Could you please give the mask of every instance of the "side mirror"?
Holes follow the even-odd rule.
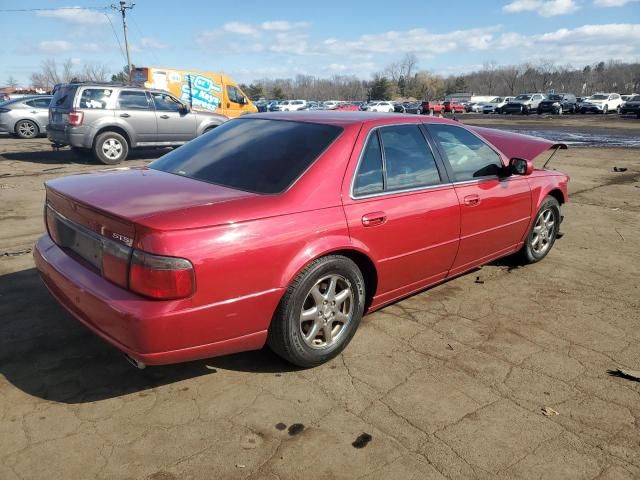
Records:
[[[248,103],[248,101],[246,97],[242,96],[240,98],[240,104],[243,105],[249,104]]]
[[[533,171],[533,163],[528,160],[520,158],[512,158],[509,163],[509,170],[512,175],[530,175]]]
[[[190,105],[186,104],[182,104],[181,110],[180,108],[182,114],[186,114],[190,112],[191,110],[191,109]]]

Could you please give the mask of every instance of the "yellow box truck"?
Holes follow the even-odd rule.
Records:
[[[132,73],[132,83],[141,86],[168,91],[186,103],[190,104],[193,109],[214,112],[233,118],[244,114],[257,112],[257,108],[231,78],[224,74],[220,73],[153,67],[136,67]]]

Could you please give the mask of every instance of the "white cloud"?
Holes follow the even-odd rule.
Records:
[[[228,22],[223,25],[223,30],[228,33],[243,35],[252,35],[256,34],[258,30],[254,25],[246,23],[236,22]]]
[[[602,7],[620,7],[632,2],[637,1],[638,0],[594,0],[593,2],[595,6]]]
[[[162,49],[167,48],[167,45],[153,38],[147,37],[141,39],[140,46],[144,49]]]
[[[64,40],[44,40],[37,43],[37,50],[43,53],[50,54],[61,54],[72,51],[92,52],[96,52],[100,50],[100,47],[95,43],[84,43],[80,44],[73,42],[74,43]]]
[[[269,21],[263,22],[260,26],[263,30],[268,31],[287,31],[297,29],[305,28],[309,26],[308,22],[292,22],[284,21],[278,20],[280,21]]]
[[[509,13],[530,12],[535,12],[542,16],[548,17],[567,14],[575,11],[579,8],[575,0],[515,0],[503,6],[503,11]]]
[[[77,7],[61,7],[54,10],[47,10],[34,12],[36,16],[47,17],[63,21],[71,24],[82,25],[88,25],[105,24],[110,22],[105,13],[94,10]]]

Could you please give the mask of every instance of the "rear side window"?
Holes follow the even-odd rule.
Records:
[[[386,190],[390,191],[394,190],[407,189],[438,184],[441,180],[433,155],[418,125],[403,125],[380,128],[380,135],[383,147],[386,172]]]
[[[218,127],[208,134],[197,138],[179,149],[166,155],[150,164],[150,168],[232,188],[262,194],[275,194],[283,192],[295,182],[333,142],[342,133],[342,128],[336,126],[298,122],[247,118],[229,121]]]
[[[368,140],[355,178],[353,190],[354,196],[362,196],[374,194],[382,192],[384,187],[383,180],[382,155],[377,131],[374,131]]]
[[[27,105],[36,108],[48,108],[51,102],[51,98],[49,96],[48,98],[36,99],[35,99],[25,102]]]
[[[53,107],[70,110],[73,106],[74,97],[78,86],[68,85],[61,85],[56,91],[51,102],[51,107]]]
[[[144,91],[125,91],[120,92],[118,99],[118,109],[135,109],[139,110],[143,109],[146,110],[150,109],[148,98]]]
[[[113,93],[113,89],[99,88],[87,88],[82,91],[79,104],[79,107],[85,109],[106,109],[109,101]]]
[[[454,173],[456,181],[463,181],[472,180],[480,177],[497,176],[502,173],[503,166],[500,156],[486,144],[470,132],[463,128],[449,125],[431,124],[429,128],[447,159]]]

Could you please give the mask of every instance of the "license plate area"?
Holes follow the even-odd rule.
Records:
[[[102,257],[103,247],[102,242],[99,238],[72,225],[56,215],[56,225],[59,237],[60,247],[70,250],[97,269],[100,272],[102,268]]]

